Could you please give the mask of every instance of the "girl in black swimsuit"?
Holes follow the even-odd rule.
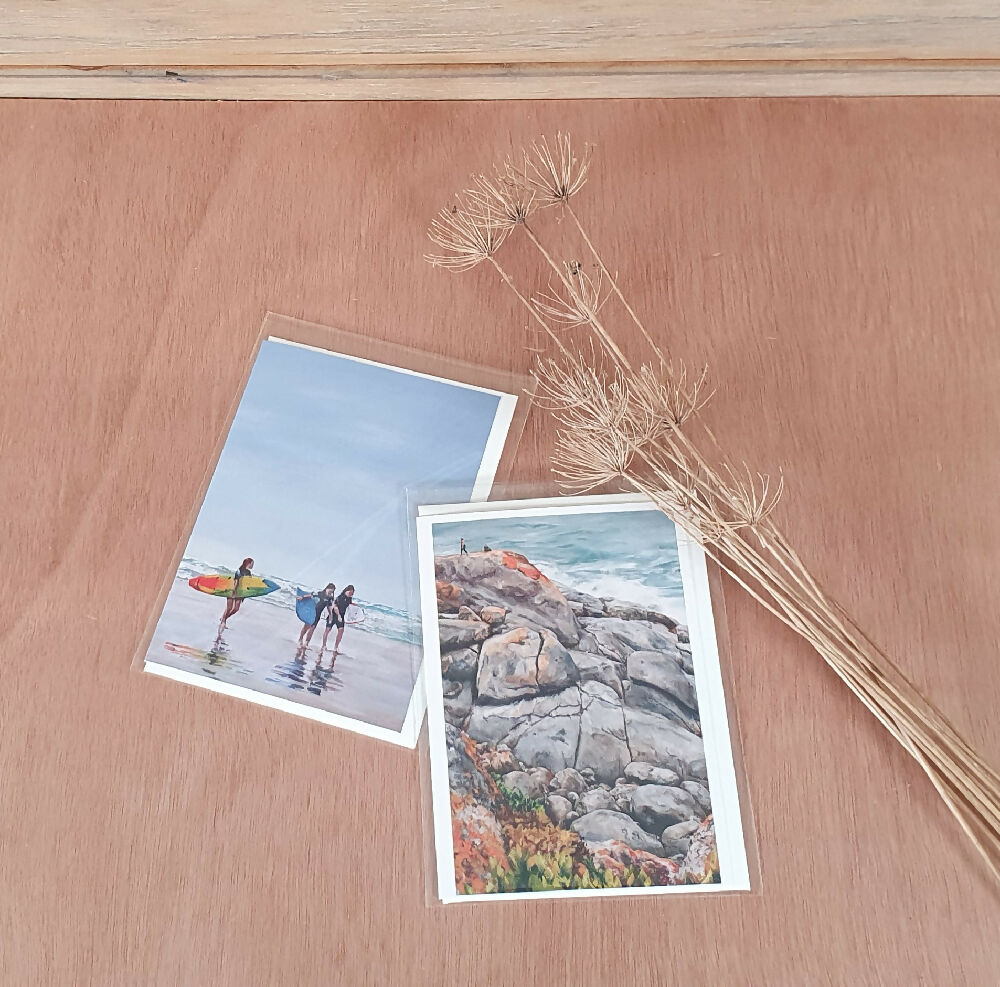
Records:
[[[354,585],[348,585],[336,599],[328,614],[327,625],[324,633],[322,646],[325,650],[328,637],[333,626],[337,626],[338,630],[334,646],[333,655],[336,656],[339,652],[339,647],[345,630],[345,619],[348,608],[352,603],[355,590]]]
[[[336,588],[333,583],[328,583],[325,588],[312,595],[316,602],[315,617],[312,624],[304,624],[299,636],[298,643],[303,647],[309,647],[314,632],[325,610],[329,612],[331,618],[335,604],[335,596]]]

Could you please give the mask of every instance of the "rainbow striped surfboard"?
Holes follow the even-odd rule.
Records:
[[[234,579],[233,575],[212,574],[193,577],[187,581],[189,586],[197,591],[216,596],[232,596],[234,585]],[[257,576],[245,576],[240,579],[240,584],[234,597],[241,599],[263,596],[280,589],[280,585],[272,580]]]

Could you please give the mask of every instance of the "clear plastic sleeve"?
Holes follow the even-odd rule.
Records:
[[[427,725],[420,742],[428,904],[622,895],[761,893],[759,859],[735,713],[721,580],[699,546],[644,498],[627,495],[552,498],[549,487],[497,487],[488,504],[461,503],[445,490],[411,488],[409,496],[420,598],[409,609],[422,614]]]
[[[413,748],[423,710],[417,679],[422,649],[406,604],[412,596],[406,487],[416,482],[454,484],[462,499],[484,499],[520,436],[531,399],[532,379],[269,313],[266,318],[177,550],[163,565],[163,579],[133,667]]]

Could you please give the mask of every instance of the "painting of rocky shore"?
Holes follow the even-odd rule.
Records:
[[[442,694],[456,892],[464,895],[715,884],[720,881],[719,859],[690,640],[682,619],[642,603],[594,595],[549,577],[544,568],[513,548],[485,545],[482,551],[434,555]]]

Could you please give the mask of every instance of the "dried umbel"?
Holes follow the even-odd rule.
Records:
[[[695,538],[713,560],[765,608],[808,642],[921,767],[995,875],[1000,881],[1000,777],[819,584],[773,520],[784,489],[783,478],[774,479],[729,459],[698,413],[709,398],[706,370],[692,375],[680,361],[667,356],[623,294],[576,212],[575,198],[589,177],[590,149],[577,153],[568,135],[558,134],[554,140],[540,139],[488,177],[481,176],[432,222],[429,236],[446,253],[427,258],[436,265],[462,272],[487,261],[526,308],[538,333],[550,341],[557,355],[538,359],[541,400],[556,419],[555,473],[566,490],[579,493],[615,484],[643,493]],[[537,253],[548,291],[533,294],[518,287],[495,255],[512,234],[525,236]],[[561,210],[570,222],[559,225],[584,243],[590,260],[562,262],[534,228],[534,212],[547,206]],[[645,351],[630,359],[615,339],[612,308],[637,328]]]

